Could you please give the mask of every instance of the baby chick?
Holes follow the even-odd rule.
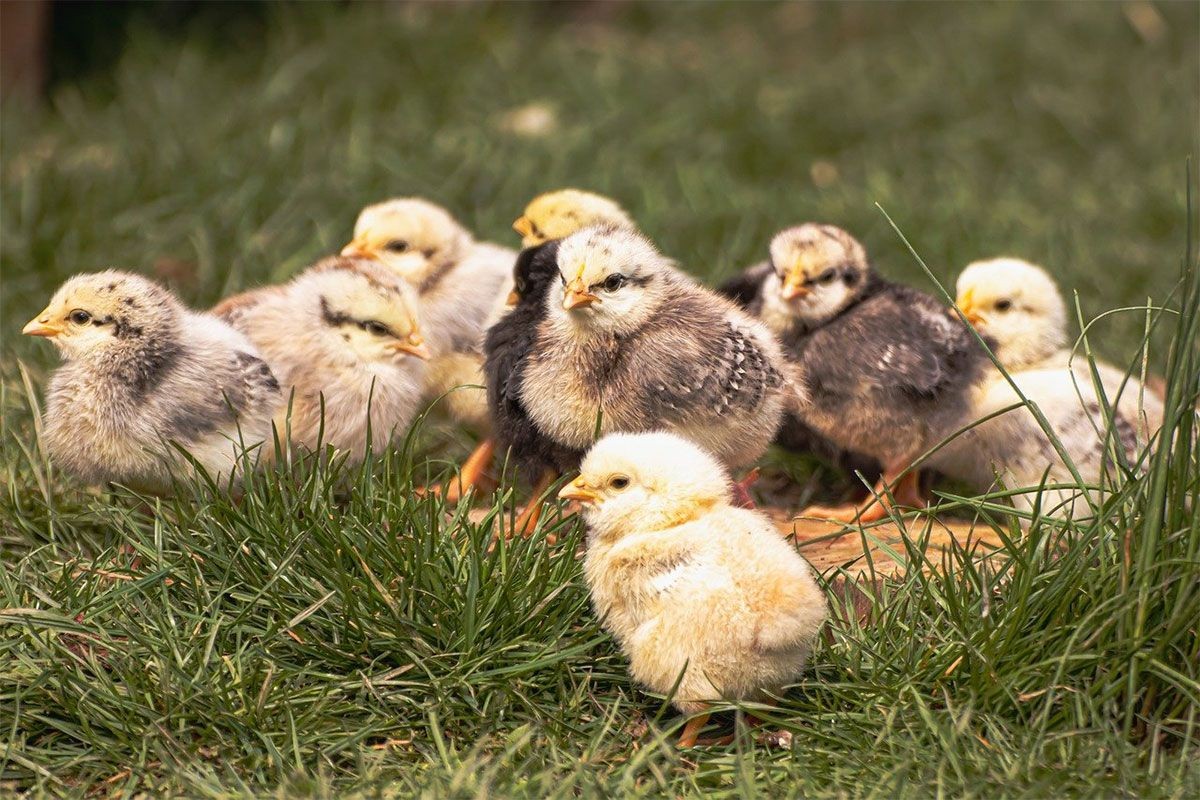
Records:
[[[445,394],[451,416],[481,429],[487,426],[488,415],[484,390],[482,386],[482,341],[485,330],[505,311],[505,300],[510,291],[516,251],[493,244],[479,241],[444,209],[420,198],[398,198],[364,208],[358,217],[352,241],[343,248],[342,256],[374,259],[414,286],[419,297],[423,321],[435,359],[430,365],[428,393],[436,396]]]
[[[801,421],[838,447],[876,460],[884,467],[874,494],[859,506],[807,509],[805,515],[844,521],[871,521],[884,517],[893,499],[902,505],[921,506],[924,502],[912,461],[967,423],[973,390],[983,378],[987,357],[970,330],[926,293],[886,281],[872,271],[862,245],[838,227],[808,223],[779,233],[770,244],[772,271],[764,280],[757,307],[760,317],[782,340],[810,394],[810,402],[799,410]]]
[[[23,334],[49,338],[66,361],[50,379],[45,418],[45,442],[52,461],[87,483],[116,482],[151,492],[169,489],[172,474],[191,474],[194,465],[177,450],[181,447],[217,481],[234,479],[243,450],[271,440],[271,421],[281,402],[280,388],[271,370],[246,338],[216,318],[187,310],[171,292],[139,275],[113,270],[71,277],[55,294],[47,307],[24,327]]]
[[[256,344],[291,398],[290,439],[311,448],[328,443],[361,461],[368,444],[376,451],[382,450],[395,434],[404,432],[419,409],[430,354],[422,339],[415,295],[407,283],[374,262],[336,257],[318,263],[276,290],[259,294],[256,302],[229,308],[227,320]]]
[[[584,228],[603,224],[636,230],[636,225],[619,204],[609,198],[589,192],[568,188],[540,194],[527,205],[523,214],[513,223],[513,227],[522,237],[522,247],[529,248],[566,237]]]
[[[1021,402],[1021,394],[1038,406],[1086,486],[1098,486],[1113,463],[1114,449],[1133,461],[1162,422],[1163,407],[1158,398],[1112,365],[1097,363],[1102,389],[1111,408],[1109,422],[1086,362],[1072,367],[1066,347],[1066,310],[1056,284],[1042,269],[1019,259],[997,259],[971,264],[958,279],[958,307],[989,341],[1012,381],[993,368],[975,399],[971,417],[985,421],[958,436],[935,454],[931,464],[940,471],[967,482],[980,491],[991,491],[1000,482],[1013,489],[1058,485],[1066,488],[1046,489],[1039,500],[1044,514],[1077,516],[1089,508],[1076,477],[1027,407],[1003,411]],[[1012,497],[1018,507],[1029,511],[1039,499],[1035,491]]]
[[[546,293],[552,280],[558,279],[556,238],[546,239],[546,235],[566,236],[587,225],[602,223],[633,229],[633,223],[616,202],[588,192],[568,189],[544,194],[531,201],[513,227],[524,235],[523,249],[513,269],[513,289],[506,301],[512,311],[490,326],[484,343],[485,373],[494,439],[486,439],[464,464],[459,479],[446,490],[447,499],[457,499],[459,492],[479,482],[492,460],[497,444],[501,452],[510,454],[524,475],[534,482],[534,499],[518,522],[517,530],[528,532],[536,523],[541,506],[537,500],[561,472],[576,468],[583,451],[559,446],[538,433],[520,399],[519,388],[538,325],[546,315]]]
[[[669,693],[678,684],[672,702],[684,714],[701,714],[687,723],[679,741],[680,747],[692,747],[707,720],[706,708],[718,701],[763,701],[798,677],[826,615],[826,603],[809,567],[763,513],[733,507],[731,481],[720,461],[690,441],[668,432],[606,435],[586,454],[579,477],[561,490],[560,497],[581,502],[588,533],[585,574],[597,616],[622,647],[635,680],[656,692]]]
[[[634,231],[604,226],[586,229],[560,242],[556,257],[559,276],[546,294],[545,319],[539,324],[520,386],[520,400],[540,434],[562,447],[585,450],[601,433],[670,429],[706,447],[731,469],[749,465],[765,451],[778,427],[786,403],[797,401],[800,390],[784,377],[785,366],[776,340],[764,326],[678,271],[648,240]]]

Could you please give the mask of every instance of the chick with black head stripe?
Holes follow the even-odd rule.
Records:
[[[116,482],[141,490],[160,492],[170,488],[172,477],[191,474],[197,464],[220,485],[236,479],[244,455],[271,438],[272,418],[282,402],[278,382],[254,346],[243,336],[215,317],[190,311],[167,289],[136,274],[112,270],[72,277],[55,294],[47,307],[24,327],[23,334],[48,338],[66,361],[52,376],[47,396],[44,441],[53,463],[88,483]]]
[[[763,325],[681,273],[644,236],[626,229],[599,225],[574,234],[560,243],[556,259],[559,273],[545,299],[546,316],[539,325],[520,388],[520,399],[540,434],[562,447],[583,451],[603,433],[671,430],[705,447],[732,469],[749,465],[765,451],[775,433],[786,405],[799,401],[800,390],[785,376],[786,368],[777,342]]]
[[[798,411],[801,421],[840,448],[878,460],[884,469],[872,495],[861,505],[809,508],[803,515],[834,520],[869,522],[884,517],[892,503],[920,508],[924,503],[917,469],[910,469],[915,459],[970,421],[972,395],[984,378],[988,359],[972,333],[957,317],[924,292],[884,280],[873,271],[861,244],[839,227],[811,223],[782,231],[770,243],[771,273],[763,280],[758,315],[780,338],[809,391],[810,402]]]

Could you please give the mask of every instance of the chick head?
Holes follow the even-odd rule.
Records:
[[[980,333],[992,339],[997,356],[1006,369],[1014,369],[1032,365],[1048,357],[1064,346],[1066,334],[1066,306],[1055,283],[1043,269],[1023,260],[1014,258],[999,258],[971,263],[967,266],[956,281],[957,306]]]
[[[576,189],[563,189],[542,194],[532,200],[526,207],[522,216],[513,223],[514,230],[522,235],[522,247],[528,248],[556,239],[562,239],[584,228],[603,224],[623,228],[636,229],[635,224],[625,211],[615,201],[600,195]]]
[[[115,352],[122,349],[137,348],[151,342],[160,347],[164,338],[172,338],[178,334],[184,307],[167,289],[139,275],[115,270],[77,275],[65,282],[53,296],[48,306],[24,327],[23,334],[49,338],[66,360]]]
[[[780,231],[771,241],[769,251],[777,287],[768,287],[768,291],[776,291],[794,314],[807,321],[822,321],[836,315],[860,292],[866,283],[870,268],[864,247],[847,232],[835,226],[811,223]]]
[[[548,286],[553,282],[558,282],[559,276],[557,261],[557,242],[551,241],[534,252],[526,248],[518,257],[513,268],[513,288],[508,298],[508,306],[514,306],[524,298],[541,298]]]
[[[315,303],[321,324],[339,336],[353,355],[365,363],[394,363],[414,359],[427,360],[431,355],[421,334],[417,300],[411,286],[374,262],[336,257],[319,263],[297,280],[297,288],[308,302]]]
[[[669,288],[668,277],[672,269],[672,263],[659,253],[652,243],[636,231],[608,226],[598,226],[580,231],[562,240],[558,247],[557,260],[560,281],[548,292],[547,301],[551,315],[566,318],[581,328],[617,334],[636,330],[650,317]]]
[[[418,286],[440,267],[456,262],[466,255],[472,243],[472,237],[444,208],[418,198],[400,198],[367,207],[361,212],[356,222],[353,239],[341,250],[341,256],[372,259],[385,265],[396,274]]]
[[[661,530],[695,520],[713,507],[730,503],[731,493],[728,475],[716,458],[694,443],[673,433],[652,432],[648,433],[614,433],[601,438],[584,457],[579,476],[559,492],[561,498],[579,501],[583,506],[582,513],[591,535],[599,541],[613,541],[631,532]]]

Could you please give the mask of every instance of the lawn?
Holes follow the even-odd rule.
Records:
[[[1200,707],[1200,467],[1190,413],[1200,368],[1193,202],[1200,121],[1200,7],[1192,3],[911,5],[727,4],[430,6],[357,4],[276,6],[235,22],[201,15],[186,37],[133,15],[114,67],[55,85],[43,107],[2,106],[0,353],[0,794],[576,796],[723,794],[785,796],[1196,796]],[[550,514],[543,536],[488,551],[490,519],[475,521],[411,490],[467,453],[471,435],[431,418],[407,442],[352,475],[305,464],[255,481],[238,504],[195,485],[162,502],[72,485],[38,450],[35,406],[55,360],[49,346],[16,335],[66,275],[115,265],[161,277],[199,307],[245,286],[282,279],[345,242],[361,205],[393,195],[419,194],[444,204],[482,237],[516,245],[509,225],[533,194],[569,184],[616,196],[663,249],[707,282],[761,257],[772,232],[801,220],[828,220],[857,234],[885,275],[935,289],[897,229],[944,285],[972,259],[1010,253],[1048,265],[1087,318],[1153,300],[1152,366],[1168,377],[1177,426],[1143,473],[1125,477],[1098,522],[1038,525],[1024,534],[995,502],[958,509],[1010,537],[1004,551],[985,560],[954,556],[929,576],[914,542],[909,572],[882,584],[870,622],[833,621],[808,670],[772,716],[795,736],[791,751],[752,745],[677,753],[671,745],[680,717],[629,682],[622,657],[591,615],[575,552],[583,536],[574,519]],[[1149,317],[1137,309],[1103,317],[1090,331],[1091,348],[1124,365],[1135,359]],[[771,456],[809,489],[846,486],[828,467]]]

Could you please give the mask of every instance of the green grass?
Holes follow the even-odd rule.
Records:
[[[1160,4],[1164,35],[1144,39],[1117,3],[1049,5],[667,5],[620,7],[599,20],[552,7],[299,6],[267,13],[265,26],[208,28],[183,41],[135,24],[115,71],[56,89],[45,108],[2,107],[0,475],[0,793],[63,794],[546,796],[713,793],[800,796],[1189,796],[1200,792],[1196,745],[1200,706],[1200,538],[1196,403],[1200,291],[1190,233],[1185,160],[1200,151],[1200,14],[1194,4]],[[487,528],[412,495],[430,455],[443,464],[465,453],[466,434],[435,425],[360,473],[342,476],[308,464],[256,482],[239,505],[190,485],[158,504],[74,486],[44,460],[31,409],[54,361],[47,347],[15,335],[66,275],[116,264],[163,276],[198,306],[254,282],[280,279],[344,242],[360,205],[395,194],[422,194],[445,204],[483,236],[513,243],[508,226],[530,195],[567,184],[618,196],[662,248],[707,280],[761,256],[771,232],[802,219],[830,220],[861,236],[884,273],[932,289],[932,284],[877,206],[885,210],[944,284],[970,259],[1011,252],[1046,264],[1078,298],[1085,318],[1152,298],[1173,312],[1154,316],[1152,367],[1171,377],[1169,426],[1145,473],[1120,478],[1099,522],[1019,528],[1001,503],[977,500],[967,511],[1012,537],[1005,551],[984,561],[953,555],[953,577],[923,576],[915,543],[910,573],[882,585],[871,625],[838,620],[773,717],[796,737],[787,753],[749,746],[678,754],[669,745],[680,718],[629,682],[622,658],[591,615],[574,550],[581,538],[575,522],[549,515],[559,546],[534,539],[487,552]],[[1089,345],[1106,358],[1131,364],[1144,337],[1145,311],[1108,316],[1090,331]],[[550,106],[559,122],[552,136],[527,139],[504,130],[503,115],[532,101]],[[804,464],[790,466],[810,486],[845,480]]]

